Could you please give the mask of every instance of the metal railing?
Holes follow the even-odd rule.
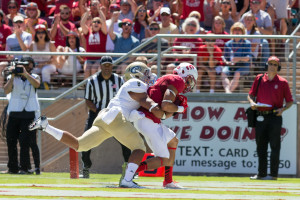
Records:
[[[127,53],[88,53],[66,52],[24,52],[0,51],[0,55],[28,55],[26,56],[35,55],[59,55],[73,56],[74,61],[76,60],[76,56],[97,56],[97,57],[106,55],[119,58],[114,61],[114,64],[117,65],[129,57],[141,56],[150,57],[150,61],[157,60],[158,72],[158,76],[162,75],[161,74],[161,69],[160,69],[162,57],[171,58],[177,57],[178,58],[186,58],[188,57],[193,58],[195,67],[197,65],[196,60],[198,55],[192,54],[171,54],[167,53],[175,49],[182,49],[185,47],[171,47],[164,51],[161,50],[161,38],[191,38],[200,37],[204,39],[207,38],[212,38],[216,39],[221,38],[227,39],[238,38],[245,38],[274,39],[287,39],[288,41],[292,40],[293,52],[289,55],[288,64],[291,57],[292,59],[293,74],[292,79],[293,84],[292,93],[296,102],[296,57],[297,57],[296,53],[300,46],[297,42],[300,38],[299,36],[286,36],[264,35],[205,35],[178,35],[160,34],[153,37],[144,43]],[[201,99],[203,101],[213,98],[218,99],[224,101],[233,101],[246,100],[247,93],[238,93],[230,94],[220,93],[216,94],[202,93],[191,93],[186,95],[193,101],[197,101]],[[76,62],[73,62],[73,76],[72,81],[73,87],[65,91],[61,94],[54,98],[39,98],[39,101],[43,101],[53,103],[67,96],[75,91],[86,83],[87,79],[80,82],[81,83],[76,84]],[[137,53],[144,47],[151,43],[155,39],[157,39],[158,53]],[[49,118],[49,120],[56,120],[73,110],[84,103],[84,101],[80,101],[80,102],[61,113],[53,118]],[[0,99],[1,101],[8,100],[3,95]],[[48,163],[55,158],[53,157],[44,163]],[[66,150],[63,152],[67,152],[67,148]],[[39,141],[40,144],[40,138]]]

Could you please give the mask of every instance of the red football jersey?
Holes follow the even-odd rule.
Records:
[[[165,93],[169,85],[172,85],[177,89],[178,93],[179,94],[183,92],[185,88],[185,83],[183,79],[180,76],[172,74],[168,74],[168,75],[163,76],[157,80],[153,86],[149,87],[147,92],[149,97],[155,102],[159,104],[160,107]],[[153,115],[154,114],[150,112],[146,109],[140,106],[139,111],[142,111],[145,115],[146,117],[152,120],[156,123],[161,123],[161,120]]]

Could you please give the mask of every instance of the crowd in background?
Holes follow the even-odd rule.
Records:
[[[290,16],[290,8],[297,12],[299,8],[298,0],[148,0],[12,0],[8,1],[0,1],[0,51],[67,52],[86,52],[90,53],[101,52],[126,53],[158,34],[195,34],[226,35],[230,34],[239,35],[255,35],[288,34],[288,23]],[[196,92],[200,92],[204,75],[209,78],[209,85],[211,94],[215,91],[216,79],[220,77],[225,93],[231,93],[238,87],[241,76],[249,75],[251,62],[259,59],[264,64],[269,56],[276,53],[276,49],[284,47],[282,41],[276,46],[276,41],[260,39],[246,39],[242,38],[226,39],[221,37],[216,39],[186,38],[165,38],[161,40],[162,51],[172,46],[185,46],[185,49],[174,49],[173,54],[198,54],[197,67],[199,75]],[[56,74],[73,75],[73,56],[59,56],[39,55],[34,57],[36,64],[34,72],[42,75],[41,88],[46,89],[51,88],[51,75]],[[78,73],[83,73],[85,79],[99,70],[101,57],[78,56],[76,60],[76,69]],[[181,62],[192,62],[191,58],[167,58],[163,57],[161,61],[161,70],[162,74],[171,72],[173,68]],[[157,41],[153,40],[150,44],[141,49],[141,53],[157,53]],[[127,64],[131,62],[136,58],[129,58],[114,68],[117,73],[122,74]],[[0,55],[2,69],[6,65],[4,61],[9,61],[15,57],[21,58],[21,55]],[[153,69],[157,69],[156,62],[147,62]],[[0,82],[5,81],[1,77]]]

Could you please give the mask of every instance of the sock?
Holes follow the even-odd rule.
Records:
[[[137,173],[141,171],[147,170],[147,164],[144,160],[142,163],[141,162],[137,170],[136,171]]]
[[[135,173],[139,166],[137,164],[133,163],[128,163],[127,168],[126,170],[124,179],[127,181],[131,181],[132,180]]]
[[[56,139],[59,141],[60,141],[63,135],[63,131],[52,126],[48,124],[45,129],[45,131],[51,135]]]
[[[169,166],[165,166],[165,177],[164,182],[167,184],[173,182],[172,178],[173,172],[173,167]]]

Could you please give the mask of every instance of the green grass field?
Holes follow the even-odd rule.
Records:
[[[16,199],[20,200],[37,199],[87,199],[91,200],[98,199],[166,199],[174,200],[177,199],[294,199],[300,199],[300,179],[294,178],[280,178],[276,181],[255,181],[251,180],[247,177],[217,177],[195,176],[174,176],[174,180],[180,183],[185,189],[181,190],[163,189],[162,185],[163,177],[139,177],[136,181],[141,185],[146,187],[146,189],[130,189],[118,188],[118,182],[121,175],[111,174],[91,174],[90,179],[70,179],[69,173],[43,173],[39,176],[33,175],[20,175],[0,174],[0,200],[7,199]]]

